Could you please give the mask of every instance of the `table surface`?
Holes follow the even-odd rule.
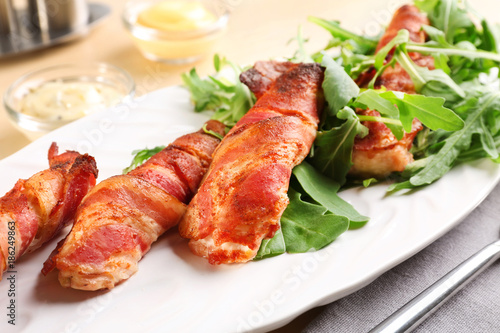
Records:
[[[309,15],[332,19],[340,20],[343,26],[358,32],[364,31],[369,34],[376,34],[381,24],[388,22],[393,11],[406,1],[390,0],[373,1],[359,0],[342,1],[338,0],[224,0],[232,12],[227,31],[225,35],[216,48],[216,52],[239,64],[251,64],[256,61],[276,57],[291,57],[297,45],[287,42],[295,36],[299,25],[303,26],[304,34],[309,40],[306,46],[308,51],[312,52],[324,47],[330,36],[322,29],[306,21]],[[126,69],[134,78],[137,86],[137,94],[141,95],[165,86],[181,84],[180,74],[196,66],[201,76],[213,72],[211,55],[191,65],[175,66],[146,60],[136,48],[122,23],[120,18],[125,2],[118,0],[99,0],[99,2],[110,6],[112,11],[110,16],[89,32],[86,36],[75,41],[46,49],[18,56],[0,59],[0,91],[2,95],[13,81],[28,72],[52,65],[70,62],[82,63],[91,61],[106,62]],[[6,113],[2,111],[0,115],[0,159],[5,158],[31,142],[8,121]],[[494,16],[500,9],[500,2],[493,0],[476,0],[472,6],[491,20],[499,20]],[[291,332],[298,331],[320,311],[316,309],[308,312],[277,332]]]

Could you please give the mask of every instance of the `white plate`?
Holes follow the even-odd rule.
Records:
[[[173,229],[157,241],[139,265],[139,273],[109,292],[86,292],[61,288],[55,272],[44,278],[38,271],[58,241],[53,241],[36,253],[22,258],[16,265],[15,285],[16,327],[7,324],[6,308],[12,298],[8,296],[9,283],[5,279],[0,282],[0,331],[50,332],[230,332],[251,330],[264,331],[284,325],[296,316],[312,307],[328,303],[345,296],[365,286],[382,273],[414,254],[450,229],[479,204],[500,179],[500,167],[486,160],[456,168],[435,184],[408,195],[385,196],[386,184],[366,189],[351,189],[341,194],[361,212],[371,217],[371,221],[362,229],[347,232],[327,248],[315,253],[287,255],[245,264],[214,267],[190,253],[186,243]],[[118,173],[129,164],[133,149],[168,144],[180,135],[198,129],[208,116],[192,112],[187,91],[177,86],[152,93],[130,107],[122,106],[80,120],[49,134],[0,162],[0,193],[6,193],[18,178],[25,178],[47,167],[46,156],[50,142],[57,141],[62,149],[77,149],[90,152],[97,160],[101,180]]]

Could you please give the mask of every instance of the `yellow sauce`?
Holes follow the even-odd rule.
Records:
[[[62,81],[47,82],[31,90],[20,102],[20,111],[25,114],[46,120],[65,121],[71,121],[118,103],[123,96],[117,89],[111,86],[95,82],[66,82]]]
[[[205,8],[202,2],[196,1],[166,0],[153,5],[145,9],[138,14],[136,23],[140,26],[154,29],[160,31],[160,37],[146,37],[142,34],[134,35],[134,38],[138,46],[146,57],[154,60],[180,62],[188,62],[196,59],[210,52],[213,46],[222,33],[222,31],[205,35],[201,34],[194,37],[188,33],[199,31],[198,30],[209,27],[215,23],[218,19],[215,14]],[[186,34],[185,39],[182,33]]]
[[[143,26],[164,31],[193,31],[208,26],[216,21],[215,15],[206,9],[201,2],[196,1],[192,2],[188,1],[164,1],[154,5],[143,11],[138,16],[137,23]]]

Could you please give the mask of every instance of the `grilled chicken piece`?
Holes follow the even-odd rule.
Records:
[[[373,177],[380,178],[387,177],[392,171],[403,171],[408,163],[413,162],[413,157],[409,150],[417,133],[423,128],[422,124],[415,118],[412,124],[412,131],[409,133],[405,133],[402,139],[398,141],[387,126],[384,123],[367,121],[362,123],[369,129],[369,134],[362,139],[356,139],[352,156],[353,165],[349,173],[358,177],[367,178]],[[379,112],[372,110],[364,110],[358,113],[371,116],[380,116]]]
[[[212,153],[219,143],[219,139],[201,130],[200,131],[182,136],[142,165],[125,175],[115,176],[101,182],[85,197],[76,214],[76,221],[70,233],[54,255],[46,261],[43,271],[44,275],[56,267],[59,271],[59,280],[62,286],[85,290],[111,289],[119,282],[127,279],[137,271],[138,262],[150,248],[152,243],[168,229],[176,225],[185,211],[187,204],[196,191],[211,161]],[[206,129],[224,135],[225,127],[221,122],[211,120],[207,122]]]
[[[94,158],[86,154],[82,155],[74,151],[68,151],[58,155],[58,146],[53,142],[48,152],[49,168],[34,175],[27,180],[19,179],[13,189],[6,193],[0,200],[0,280],[5,269],[11,268],[15,260],[25,253],[34,251],[57,234],[63,227],[72,222],[78,205],[87,192],[95,185],[98,172]]]
[[[269,62],[257,62],[253,69],[243,73],[240,77],[241,81],[249,86],[258,98],[257,102],[226,136],[214,154],[213,161],[199,190],[189,205],[186,213],[179,226],[181,236],[190,239],[189,245],[193,253],[206,258],[212,264],[245,262],[254,258],[264,238],[271,238],[279,228],[279,222],[282,214],[288,203],[287,192],[292,168],[306,157],[314,141],[319,120],[318,115],[323,103],[321,86],[323,79],[323,69],[317,64],[295,64],[287,62]]]
[[[371,177],[383,178],[396,171],[402,172],[408,163],[413,162],[413,156],[409,151],[415,136],[423,127],[418,120],[414,120],[411,133],[405,133],[403,140],[398,141],[388,128],[383,123],[363,122],[370,132],[365,138],[357,138],[354,145],[352,160],[354,164],[349,173],[353,176],[367,178]],[[426,37],[421,25],[428,25],[429,21],[426,16],[420,13],[416,7],[409,5],[404,5],[396,12],[384,35],[380,40],[376,50],[377,52],[395,37],[400,29],[405,29],[409,31],[411,40],[418,43],[425,42]],[[415,93],[414,85],[409,75],[397,62],[394,67],[388,67],[375,83],[375,89],[385,87],[389,90],[410,93]],[[430,56],[423,56],[418,53],[410,53],[410,58],[418,65],[434,70],[434,59]],[[374,74],[374,69],[360,77],[358,84],[363,87],[370,81]],[[374,115],[379,116],[378,112],[370,110],[363,110],[362,114]],[[388,58],[392,57],[392,53],[389,53]]]

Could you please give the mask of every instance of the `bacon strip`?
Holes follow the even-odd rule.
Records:
[[[314,141],[319,120],[318,115],[323,103],[321,86],[323,79],[323,69],[317,64],[300,64],[273,62],[258,62],[254,68],[242,74],[240,79],[252,89],[259,98],[254,106],[225,137],[215,152],[213,162],[198,192],[189,205],[186,213],[179,226],[181,236],[190,239],[189,246],[196,255],[206,257],[211,264],[246,262],[255,256],[264,238],[271,238],[279,228],[280,218],[288,203],[287,192],[292,168],[306,157]]]
[[[368,178],[370,177],[383,178],[396,171],[402,172],[408,163],[413,162],[413,156],[409,151],[416,135],[423,127],[419,121],[414,119],[411,133],[405,133],[403,139],[398,141],[385,124],[366,121],[362,123],[369,129],[369,134],[361,139],[356,139],[353,151],[352,160],[354,164],[349,173],[353,176]],[[405,29],[409,31],[411,40],[417,43],[425,42],[426,37],[421,25],[430,25],[427,17],[419,12],[415,6],[405,5],[396,11],[385,33],[380,40],[376,50],[376,53],[395,37],[400,29]],[[393,67],[387,68],[376,81],[374,88],[378,89],[383,86],[389,90],[405,92],[411,94],[415,93],[415,87],[409,75],[397,62]],[[418,65],[434,70],[434,59],[430,56],[423,56],[418,53],[410,53],[410,58]],[[372,69],[358,79],[359,86],[366,86],[376,72]],[[362,110],[357,113],[373,116],[381,116],[378,112],[371,110]],[[387,61],[393,54],[389,53]]]
[[[85,290],[111,289],[119,282],[127,279],[137,271],[138,262],[149,250],[153,242],[168,229],[176,225],[184,213],[187,204],[196,191],[211,161],[211,155],[221,140],[201,130],[181,137],[143,164],[125,175],[114,176],[101,182],[85,197],[77,211],[75,224],[64,242],[53,256],[47,260],[42,271],[45,275],[56,267],[59,271],[59,280],[62,286]],[[221,135],[225,134],[225,125],[216,121],[208,121],[205,128]]]
[[[0,200],[0,280],[4,271],[17,259],[25,253],[34,251],[57,234],[63,227],[72,222],[78,205],[87,192],[95,185],[98,172],[94,158],[86,154],[82,155],[74,151],[68,151],[59,155],[56,143],[52,143],[48,155],[50,168],[35,174],[27,180],[19,179],[13,189],[6,193]]]

